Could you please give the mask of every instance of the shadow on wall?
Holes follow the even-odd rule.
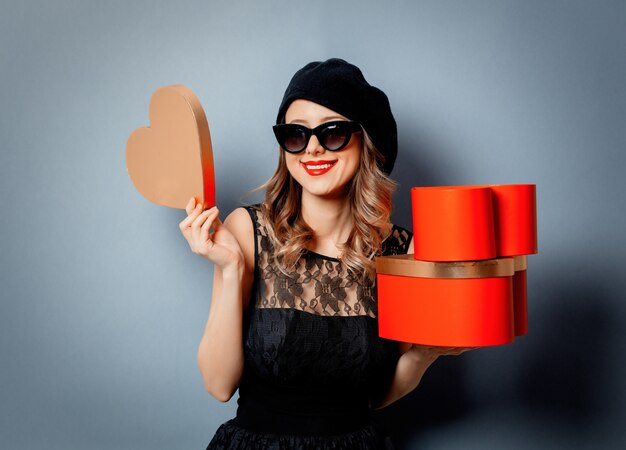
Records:
[[[606,433],[605,423],[611,414],[625,414],[617,409],[615,392],[621,392],[619,376],[621,359],[616,357],[615,345],[621,337],[616,313],[610,305],[618,306],[619,299],[611,298],[605,284],[599,283],[574,282],[563,276],[551,286],[535,287],[534,291],[543,290],[544,298],[536,297],[535,305],[544,305],[544,310],[532,317],[526,349],[518,357],[519,361],[509,370],[515,370],[516,377],[503,377],[510,385],[497,387],[501,395],[493,397],[484,402],[479,399],[472,401],[468,395],[474,389],[485,393],[490,387],[468,386],[466,376],[471,354],[456,358],[440,358],[426,373],[418,389],[376,415],[374,420],[392,436],[398,449],[419,447],[420,439],[432,428],[451,424],[456,421],[474,419],[478,416],[494,418],[493,412],[504,411],[522,421],[516,423],[517,429],[506,430],[509,425],[475,422],[480,427],[504,426],[500,433],[519,436],[519,430],[550,430],[554,442],[571,443],[577,439],[587,440]],[[619,435],[604,437],[609,440],[620,440]],[[613,417],[612,422],[618,423],[624,418]],[[492,368],[484,367],[485,374]]]
[[[450,163],[446,156],[452,154],[442,149],[440,144],[429,141],[426,132],[422,133],[418,130],[416,135],[400,137],[398,155],[391,177],[400,185],[394,196],[394,203],[393,222],[399,225],[412,228],[412,209],[410,188],[418,186],[425,186],[446,185],[462,179],[462,174],[457,165]],[[407,123],[398,123],[398,129],[414,129],[415,127]]]
[[[464,382],[464,365],[462,359],[448,358],[441,358],[430,367],[416,390],[374,415],[373,420],[379,427],[392,437],[394,443],[398,449],[412,448],[408,445],[419,441],[420,435],[431,428],[458,420],[468,416],[471,412],[471,406],[467,396],[467,388]]]
[[[533,341],[538,343],[529,354],[521,369],[520,381],[517,387],[517,399],[527,414],[542,413],[577,428],[583,425],[585,430],[602,421],[609,412],[614,399],[612,394],[611,385],[619,382],[611,373],[620,373],[614,369],[610,366],[621,363],[612,349],[620,335],[615,312],[611,310],[612,303],[617,307],[620,299],[611,299],[607,287],[612,284],[599,282],[603,278],[599,273],[594,282],[583,282],[562,278],[558,284],[547,291],[555,293],[543,302],[546,310],[538,317],[534,317],[533,332]]]

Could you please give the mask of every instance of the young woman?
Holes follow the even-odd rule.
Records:
[[[380,255],[412,252],[412,233],[390,223],[391,198],[395,185],[389,178],[397,152],[396,126],[386,94],[369,84],[357,67],[337,58],[308,64],[294,75],[281,102],[274,131],[280,146],[278,168],[266,187],[264,203],[234,210],[222,224],[215,207],[205,211],[191,199],[180,227],[193,252],[215,263],[211,309],[198,352],[198,364],[208,393],[224,403],[239,389],[237,416],[220,426],[207,449],[370,449],[385,448],[385,440],[369,421],[369,410],[386,406],[413,390],[429,367],[440,354],[459,354],[467,349],[425,347],[378,338],[374,257]]]

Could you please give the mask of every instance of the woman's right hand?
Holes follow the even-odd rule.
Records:
[[[192,197],[186,206],[187,217],[179,223],[180,230],[194,253],[207,259],[223,269],[231,268],[240,268],[245,261],[239,243],[230,231],[224,226],[219,218],[219,210],[215,207],[202,211],[202,203],[196,203],[196,199]]]

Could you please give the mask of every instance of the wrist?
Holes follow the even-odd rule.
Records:
[[[242,261],[235,261],[221,268],[222,272],[222,276],[224,280],[232,279],[241,280],[243,276],[244,269],[244,265]]]

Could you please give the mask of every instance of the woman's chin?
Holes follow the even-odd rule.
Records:
[[[308,188],[303,188],[303,194],[309,195],[318,198],[328,200],[335,200],[347,197],[348,191],[345,186],[341,186],[337,187],[326,187]]]

